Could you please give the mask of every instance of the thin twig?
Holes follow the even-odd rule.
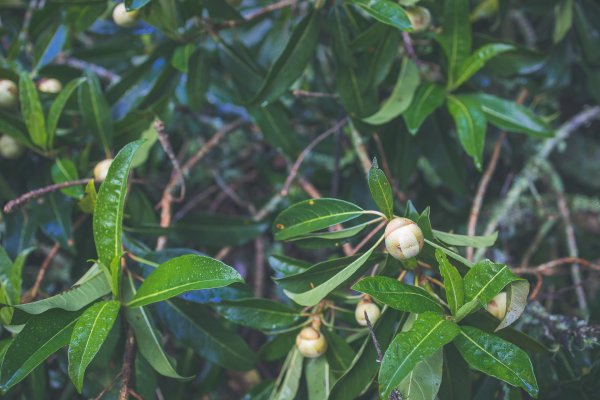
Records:
[[[245,16],[245,18],[241,20],[233,20],[225,21],[219,24],[215,25],[214,29],[217,30],[227,28],[231,28],[246,24],[260,17],[269,13],[277,10],[295,5],[297,0],[283,0],[276,3],[271,4]]]
[[[373,237],[373,236],[387,224],[387,221],[384,220],[372,230],[369,234],[365,236],[361,242],[354,248],[352,250],[349,255],[351,256],[355,254],[365,246]]]
[[[264,236],[258,236],[255,240],[255,257],[254,280],[254,293],[255,297],[261,298],[264,296],[265,266],[265,240]]]
[[[181,191],[178,197],[181,198],[185,197],[185,181],[182,179],[183,175],[179,161],[175,155],[171,144],[168,138],[165,127],[163,121],[157,119],[154,124],[155,129],[157,133],[159,142],[167,155],[173,166],[172,174],[178,185],[180,185],[180,189]],[[177,201],[177,199],[173,199],[173,201]]]
[[[95,74],[100,78],[107,80],[112,84],[113,84],[121,80],[121,77],[110,70],[103,67],[99,65],[95,64],[82,60],[71,57],[66,57],[63,55],[59,55],[55,61],[57,64],[61,64],[65,65],[84,71],[88,70],[93,72]]]
[[[364,312],[365,318],[365,319],[371,338],[376,349],[377,355],[377,362],[380,363],[382,362],[383,356],[381,348],[379,343],[374,332],[373,326],[372,325],[369,319],[367,312],[366,311]]]
[[[302,97],[321,98],[337,98],[337,95],[332,93],[314,92],[307,91],[303,90],[295,89],[296,90],[292,90],[292,94],[297,97]]]
[[[585,259],[580,258],[576,257],[565,257],[557,259],[544,263],[532,268],[516,268],[512,269],[513,273],[520,274],[535,274],[539,273],[545,275],[553,275],[557,273],[554,270],[555,268],[565,264],[576,263],[595,271],[600,271],[600,265],[591,262]]]
[[[129,385],[131,377],[132,369],[131,367],[132,365],[134,353],[134,346],[135,340],[132,329],[128,327],[123,360],[123,366],[121,372],[122,378],[122,384],[118,400],[127,400],[129,393]]]
[[[94,400],[100,400],[114,385],[118,379],[121,375],[121,372],[120,372],[115,375],[115,376],[107,386],[98,394]]]
[[[17,198],[10,201],[4,206],[3,211],[7,214],[12,212],[26,203],[34,199],[59,190],[70,187],[79,185],[83,185],[87,184],[90,178],[68,181],[51,185],[41,188],[33,190],[24,194]]]
[[[37,297],[40,286],[45,276],[46,272],[48,268],[51,264],[53,259],[60,249],[60,245],[57,241],[52,247],[45,258],[40,267],[33,286],[31,290],[23,296],[22,303],[26,303],[33,300]]]
[[[350,137],[351,141],[361,163],[364,174],[368,176],[371,165],[371,160],[367,153],[366,147],[363,140],[358,131],[352,123],[350,123]]]

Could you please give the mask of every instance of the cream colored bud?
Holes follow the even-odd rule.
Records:
[[[18,93],[17,85],[13,81],[4,79],[0,79],[0,108],[10,108],[14,107],[17,103]]]
[[[40,80],[37,84],[38,90],[41,92],[50,94],[54,94],[59,93],[62,89],[62,85],[60,81],[56,79],[52,78],[45,78]]]
[[[127,28],[135,26],[137,22],[137,18],[139,17],[139,10],[127,11],[124,3],[119,3],[114,9],[112,14],[113,20],[116,24],[122,27],[126,27]]]
[[[7,159],[15,159],[22,155],[24,151],[24,147],[12,137],[7,135],[2,135],[0,138],[0,156]]]
[[[507,292],[500,292],[488,303],[486,307],[487,311],[491,314],[496,318],[500,320],[503,320],[506,314],[507,308]]]
[[[95,180],[100,181],[104,181],[106,178],[109,169],[111,164],[112,164],[113,159],[106,159],[102,161],[100,161],[94,168],[94,172],[93,170]]]
[[[357,304],[355,311],[355,318],[358,324],[362,326],[367,326],[367,321],[365,317],[365,311],[367,315],[369,322],[373,325],[380,318],[381,312],[378,306],[372,302],[363,300]]]
[[[422,249],[424,244],[424,237],[422,232],[418,225],[410,219],[397,217],[391,220],[388,224],[384,233],[386,249],[395,258],[399,260],[405,260],[417,256]]]
[[[430,11],[426,8],[417,6],[418,7],[410,7],[405,9],[406,14],[411,22],[413,28],[413,32],[417,33],[426,30],[430,26],[431,22],[431,15]]]
[[[304,327],[296,338],[296,346],[303,356],[309,358],[317,358],[326,352],[327,348],[327,342],[324,336],[316,329],[312,327]]]

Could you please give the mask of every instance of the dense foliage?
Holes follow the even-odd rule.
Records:
[[[596,136],[600,109],[600,5],[592,0],[278,0],[84,0],[5,0],[0,3],[0,319],[0,391],[6,399],[134,398],[153,399],[402,399],[419,400],[596,398],[600,383],[598,275],[600,268],[600,139]]]

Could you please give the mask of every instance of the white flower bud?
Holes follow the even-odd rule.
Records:
[[[7,135],[2,135],[0,138],[0,156],[7,159],[15,159],[22,155],[24,151],[24,147],[12,137]]]
[[[417,256],[422,249],[424,244],[424,237],[422,232],[416,223],[409,219],[397,217],[391,220],[388,224],[384,233],[386,249],[393,257],[399,260],[405,260]]]
[[[45,78],[40,80],[37,84],[38,90],[43,93],[54,94],[55,94],[59,93],[62,89],[62,85],[60,81],[56,79],[52,78]]]
[[[326,352],[327,348],[327,342],[324,336],[316,329],[312,327],[304,327],[296,338],[296,346],[303,356],[309,358],[317,358]]]
[[[417,6],[418,7],[414,7],[406,8],[405,11],[413,27],[413,32],[417,33],[426,30],[430,26],[431,22],[431,15],[430,11],[426,8]]]
[[[365,317],[365,311],[372,326],[380,318],[381,312],[377,305],[370,301],[361,300],[357,305],[355,312],[355,318],[358,324],[362,326],[367,326],[367,321]]]
[[[503,320],[506,314],[507,308],[507,292],[500,292],[487,304],[486,308],[489,313],[499,320]]]
[[[136,25],[139,14],[139,10],[127,11],[124,3],[119,3],[114,9],[112,14],[113,20],[116,24],[122,27],[128,28],[132,27]]]
[[[10,108],[14,107],[17,103],[17,95],[18,91],[17,86],[13,81],[4,79],[0,79],[0,108]]]
[[[113,159],[106,159],[104,160],[99,162],[94,168],[93,172],[95,180],[99,181],[103,181],[105,180],[110,166],[111,166]]]

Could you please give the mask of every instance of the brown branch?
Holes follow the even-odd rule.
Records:
[[[553,275],[557,273],[554,270],[555,268],[565,264],[576,263],[595,271],[600,271],[600,265],[591,262],[585,259],[580,258],[576,257],[566,257],[554,260],[541,264],[536,267],[530,268],[516,268],[511,270],[517,274],[534,274]]]
[[[322,133],[313,140],[300,154],[297,159],[294,163],[286,180],[280,192],[281,196],[287,196],[291,184],[298,173],[299,168],[306,156],[312,151],[314,147],[330,135],[337,131],[348,121],[348,117],[344,117],[339,121],[332,127]]]
[[[115,375],[115,376],[107,386],[96,396],[94,400],[100,400],[114,385],[118,379],[121,375],[121,372]]]
[[[47,270],[51,264],[53,259],[60,249],[60,245],[57,241],[52,247],[48,253],[46,257],[42,263],[38,272],[33,286],[31,290],[22,297],[22,303],[26,303],[32,301],[37,297],[40,286],[45,276]]]
[[[297,97],[302,97],[321,98],[337,98],[337,95],[332,93],[314,92],[307,91],[303,90],[295,89],[296,90],[292,90],[292,94]]]
[[[134,353],[134,348],[135,340],[132,329],[128,327],[123,361],[123,366],[121,372],[122,378],[122,382],[121,389],[119,395],[119,400],[127,400],[129,393],[129,385],[131,377],[132,369],[132,365]]]
[[[14,211],[28,202],[34,199],[59,190],[70,187],[80,185],[86,185],[91,178],[86,178],[72,181],[68,181],[55,184],[51,185],[41,188],[33,190],[24,194],[17,198],[10,201],[4,206],[3,210],[6,214],[10,213]]]
[[[296,4],[296,0],[283,0],[264,7],[254,12],[247,15],[244,19],[240,20],[233,20],[225,21],[214,26],[214,30],[218,30],[227,28],[231,28],[239,26],[246,24],[271,12],[284,8],[292,6]]]
[[[372,325],[369,319],[367,312],[366,311],[364,312],[365,318],[365,319],[371,338],[376,349],[377,355],[377,363],[381,363],[383,358],[383,354],[379,343],[374,332],[373,326]]]
[[[185,181],[182,179],[183,175],[179,161],[175,155],[171,144],[166,133],[165,125],[164,125],[163,121],[157,119],[154,124],[155,129],[157,133],[159,142],[167,155],[173,166],[172,178],[176,180],[176,184],[180,185],[181,189],[180,195],[177,197],[180,198],[185,197]],[[173,201],[178,201],[177,199],[173,199]]]
[[[254,280],[254,296],[260,298],[264,297],[265,266],[265,238],[262,236],[258,236],[255,240],[255,257]]]
[[[363,239],[355,248],[353,248],[349,255],[350,256],[354,255],[355,254],[365,246],[368,241],[372,239],[375,234],[384,227],[387,223],[388,222],[384,220],[378,225],[367,235]]]
[[[95,64],[82,60],[71,57],[67,57],[63,54],[60,54],[57,58],[55,62],[58,64],[66,65],[83,71],[87,70],[91,71],[99,77],[113,83],[120,81],[121,77],[110,70],[103,67],[99,65]]]

